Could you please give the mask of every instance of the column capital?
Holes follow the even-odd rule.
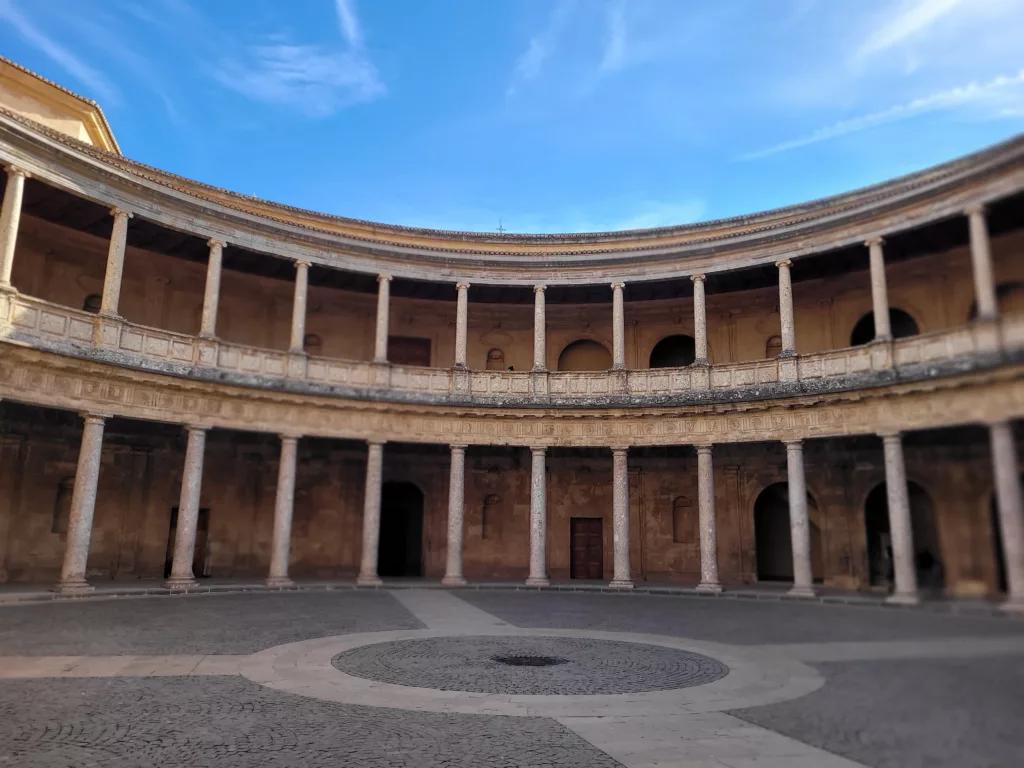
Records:
[[[452,453],[460,452],[464,453],[468,446],[467,444],[451,444],[450,447]]]
[[[383,447],[387,441],[381,440],[372,439],[366,441],[369,448],[378,447]]]
[[[968,205],[964,210],[964,214],[968,216],[983,215],[986,213],[986,204],[979,202]]]
[[[390,283],[393,279],[392,275],[382,273],[377,276],[378,283]]]
[[[867,239],[864,244],[868,247],[877,246],[881,246],[885,243],[885,239],[881,236],[874,236]]]
[[[546,455],[547,447],[545,446],[531,446],[530,450],[533,455],[538,455],[542,456]]]
[[[456,283],[456,291],[467,291],[470,287],[470,283],[464,281]]]
[[[112,207],[108,213],[116,218],[123,217],[129,219],[133,218],[133,213],[117,207]]]
[[[691,281],[695,283],[700,282],[706,282],[706,275],[702,273],[700,274],[696,274],[690,276]]]
[[[628,446],[609,446],[614,456],[620,454],[624,455],[628,454],[629,448]]]
[[[210,425],[194,424],[187,424],[183,426],[185,426],[186,430],[190,433],[205,433],[210,429]]]
[[[623,290],[625,286],[625,281],[614,281],[610,285],[613,290]]]
[[[793,440],[783,440],[782,443],[786,446],[787,450],[802,450],[804,441],[801,439],[797,439]]]
[[[212,238],[207,241],[208,247],[212,248],[219,248],[223,249],[226,245],[224,241]]]
[[[24,178],[30,178],[33,176],[28,171],[14,164],[6,164],[4,167],[8,175],[13,175],[20,176]]]
[[[538,293],[542,293],[546,291],[547,286],[542,284],[540,285],[535,285],[533,289],[535,294]]]
[[[80,414],[86,425],[95,424],[103,425],[109,416],[105,414],[97,414],[84,412]]]
[[[878,435],[883,441],[901,441],[902,437],[902,433],[897,430],[895,431],[891,431],[879,432]]]
[[[694,446],[699,456],[700,454],[710,455],[712,452],[713,444],[696,444]]]
[[[289,432],[284,433],[280,433],[279,436],[282,442],[289,441],[297,441],[303,437],[303,435],[299,433]]]
[[[295,266],[297,270],[302,268],[309,269],[312,265],[311,261],[305,260],[295,260]]]
[[[775,262],[775,266],[778,268],[789,268],[792,264],[791,259],[781,259]]]

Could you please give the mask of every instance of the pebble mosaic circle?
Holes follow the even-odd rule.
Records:
[[[337,655],[331,660],[334,667],[349,675],[380,682],[437,690],[516,695],[600,695],[636,693],[677,689],[707,684],[727,676],[730,668],[715,659],[692,652],[635,643],[577,638],[543,637],[468,636],[407,640],[363,646]],[[520,666],[500,663],[494,657],[530,657],[556,657],[561,663],[551,666]]]

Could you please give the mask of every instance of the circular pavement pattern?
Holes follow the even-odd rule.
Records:
[[[567,637],[458,636],[406,640],[366,645],[337,654],[332,660],[333,667],[349,675],[375,681],[435,690],[516,695],[608,695],[673,690],[711,683],[729,674],[729,667],[713,658],[689,651],[627,642]],[[562,662],[552,666],[523,666],[503,664],[493,657],[523,657],[527,656],[553,657]]]

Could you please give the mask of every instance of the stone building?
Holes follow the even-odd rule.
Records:
[[[624,589],[641,580],[689,584],[708,591],[756,582],[788,583],[798,595],[823,587],[892,591],[892,600],[915,601],[920,593],[989,597],[1024,607],[1024,551],[1017,421],[1024,411],[1024,137],[907,177],[819,201],[722,221],[626,232],[540,236],[431,231],[323,215],[213,188],[123,158],[98,106],[5,61],[0,63],[0,157],[5,169],[0,241],[0,581],[49,582],[68,592],[108,579],[144,579],[183,589],[203,578],[288,579],[423,577],[457,585],[465,580],[601,579]]]

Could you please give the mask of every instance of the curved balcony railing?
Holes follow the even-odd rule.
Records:
[[[979,323],[892,341],[784,358],[678,368],[585,372],[513,372],[413,367],[289,353],[166,331],[76,310],[23,295],[0,293],[0,341],[138,370],[249,387],[368,400],[489,406],[602,407],[677,405],[767,399],[811,393],[849,390],[960,373],[1024,359],[1024,317],[1007,317],[995,323]]]

